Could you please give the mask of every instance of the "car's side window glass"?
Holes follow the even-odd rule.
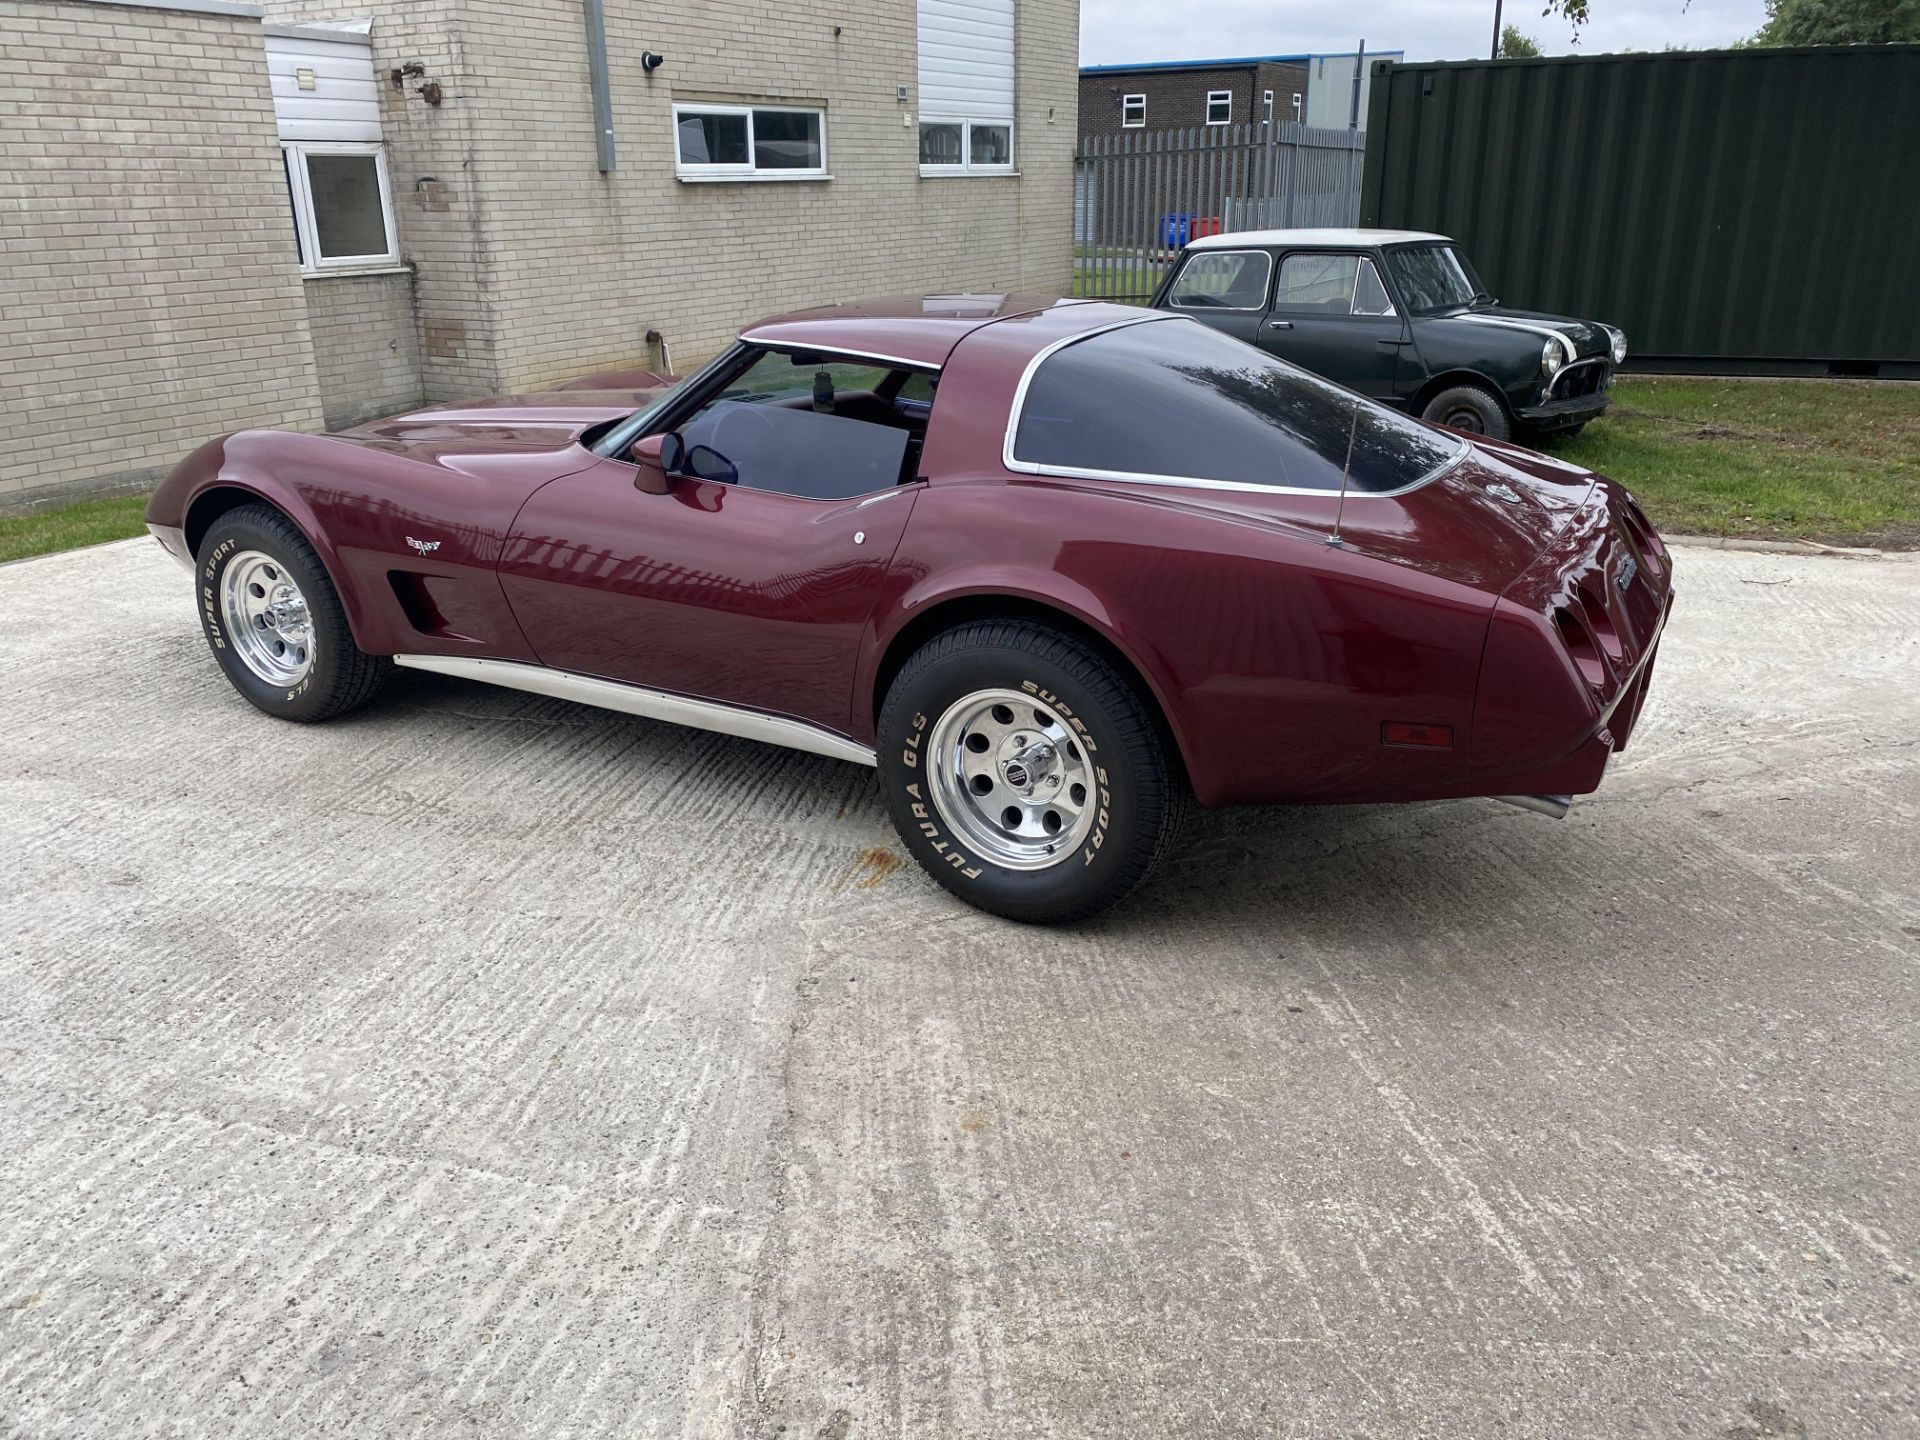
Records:
[[[1347,315],[1353,313],[1357,264],[1353,254],[1294,253],[1285,257],[1280,267],[1273,307],[1275,312]]]
[[[738,486],[810,499],[827,500],[853,498],[888,489],[901,482],[910,437],[909,430],[846,418],[810,408],[796,409],[738,400],[723,400],[708,407],[680,430],[688,450],[705,445],[735,467]]]
[[[703,445],[733,469],[737,486],[819,500],[852,498],[887,489],[912,478],[934,391],[935,377],[879,364],[767,351],[722,388],[721,393],[678,427],[688,453]]]
[[[1393,316],[1396,312],[1373,260],[1362,257],[1359,261],[1352,310],[1354,315],[1375,316]]]
[[[1265,251],[1206,251],[1190,254],[1169,292],[1168,303],[1176,308],[1263,310],[1272,261]]]
[[[826,374],[836,397],[872,393],[879,388],[891,372],[888,366],[807,358],[769,351],[727,386],[717,399],[759,403],[811,402],[818,374]]]
[[[1187,317],[1168,317],[1092,332],[1046,355],[1028,375],[1008,454],[1013,468],[1121,479],[1336,493],[1348,486],[1356,492],[1391,493],[1419,483],[1464,452],[1461,442]]]

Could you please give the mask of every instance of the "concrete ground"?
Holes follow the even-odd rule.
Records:
[[[1920,1435],[1920,1028],[1920,563],[1690,550],[1649,713],[1603,790],[1559,823],[1488,802],[1213,816],[1158,884],[1106,920],[1070,933],[1020,929],[961,907],[900,861],[870,771],[508,692],[415,676],[369,713],[316,729],[271,722],[238,700],[204,653],[185,575],[146,541],[0,568],[0,1434],[11,1436],[1399,1437]]]

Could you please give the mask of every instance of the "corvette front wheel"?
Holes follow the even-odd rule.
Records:
[[[1100,654],[1072,637],[1030,621],[975,622],[940,635],[911,657],[890,688],[879,722],[879,764],[895,825],[908,848],[941,885],[977,907],[1019,921],[1056,925],[1085,919],[1110,907],[1142,882],[1177,834],[1187,795],[1185,779],[1169,756],[1143,695]]]
[[[302,533],[281,512],[262,503],[240,507],[221,516],[202,540],[195,564],[200,616],[213,655],[236,690],[256,707],[279,718],[307,722],[327,719],[367,703],[391,671],[391,661],[363,653],[353,640],[339,596],[319,558]]]

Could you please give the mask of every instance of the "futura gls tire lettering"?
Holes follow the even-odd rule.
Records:
[[[1079,639],[1037,622],[976,621],[936,636],[909,659],[888,691],[879,722],[880,771],[897,831],[906,847],[938,883],[975,906],[1027,923],[1072,923],[1108,909],[1144,881],[1180,830],[1191,797],[1139,685]]]

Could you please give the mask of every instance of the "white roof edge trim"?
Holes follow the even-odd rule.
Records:
[[[262,24],[263,34],[271,37],[367,45],[371,44],[372,17],[333,23],[279,24],[272,23]]]
[[[222,16],[246,19],[261,19],[264,14],[263,6],[231,0],[71,0],[71,2],[109,7],[144,9]]]
[[[1348,228],[1302,228],[1235,232],[1205,236],[1192,240],[1186,248],[1193,250],[1241,248],[1251,245],[1370,245],[1415,242],[1457,243],[1451,237],[1435,233],[1380,229]]]

